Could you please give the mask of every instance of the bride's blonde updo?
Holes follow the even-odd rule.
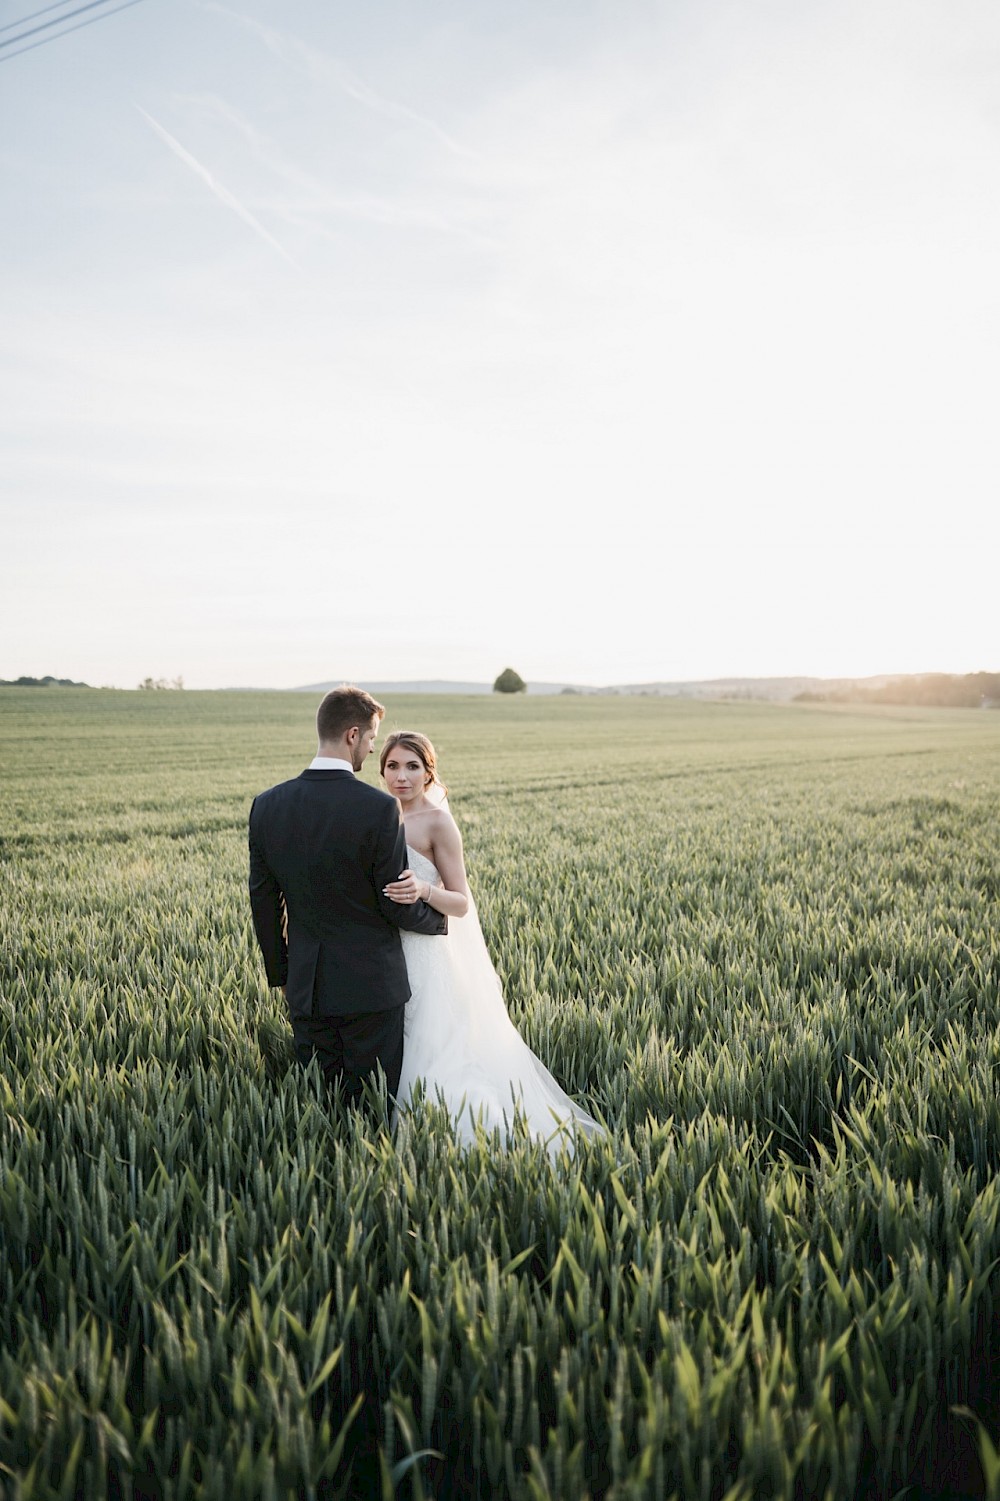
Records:
[[[385,742],[380,755],[380,773],[384,776],[385,764],[391,752],[398,746],[402,745],[420,759],[425,769],[425,789],[434,786],[439,788],[446,797],[448,789],[440,779],[437,772],[437,757],[432,743],[426,735],[416,731],[400,730],[391,733]]]

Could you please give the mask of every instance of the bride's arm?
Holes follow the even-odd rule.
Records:
[[[435,814],[432,838],[433,863],[437,867],[443,884],[436,886],[413,875],[411,871],[404,872],[400,879],[385,888],[385,894],[397,903],[408,904],[422,899],[437,912],[449,917],[462,917],[468,912],[469,894],[465,869],[461,835],[449,811],[442,809]]]
[[[434,821],[432,846],[434,862],[442,879],[442,886],[429,886],[429,894],[420,893],[428,904],[445,915],[459,917],[466,915],[469,905],[469,891],[465,868],[461,834],[450,812],[442,808]]]

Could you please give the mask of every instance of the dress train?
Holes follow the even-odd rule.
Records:
[[[466,916],[451,919],[446,938],[402,931],[401,936],[412,995],[405,1010],[403,1067],[396,1099],[400,1109],[405,1109],[419,1080],[429,1100],[441,1099],[454,1119],[459,1137],[468,1144],[475,1139],[477,1119],[489,1132],[498,1126],[509,1141],[516,1112],[523,1117],[531,1134],[557,1146],[566,1129],[590,1136],[604,1133],[599,1123],[571,1100],[525,1042],[509,1018],[498,977],[489,956],[472,896]],[[441,878],[431,860],[409,847],[410,866],[419,879],[438,884]]]

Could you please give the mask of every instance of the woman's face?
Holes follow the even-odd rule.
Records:
[[[416,752],[402,744],[398,744],[388,752],[383,772],[387,788],[404,806],[423,794],[428,778],[427,770],[421,758]]]

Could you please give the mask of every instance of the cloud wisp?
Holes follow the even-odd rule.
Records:
[[[210,190],[220,202],[234,213],[297,272],[301,272],[299,265],[274,236],[267,230],[235,195],[215,178],[214,174],[181,145],[161,124],[139,105],[134,105],[138,112],[166,145]]]

